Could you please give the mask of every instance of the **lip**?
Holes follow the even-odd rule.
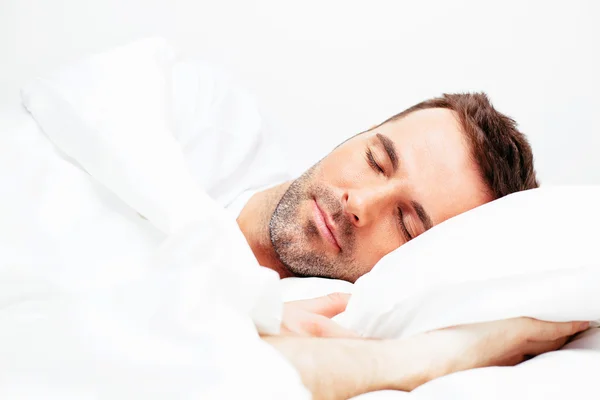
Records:
[[[335,236],[335,229],[328,216],[319,206],[315,199],[313,202],[313,209],[314,217],[317,228],[324,239],[337,250],[342,250]]]

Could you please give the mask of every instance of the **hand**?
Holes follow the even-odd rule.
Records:
[[[352,331],[345,329],[330,319],[345,310],[350,297],[350,294],[340,293],[333,293],[326,296],[305,300],[289,302],[284,304],[283,316],[280,335],[291,336],[303,336],[349,338],[358,337],[358,335]]]
[[[476,368],[492,366],[510,366],[515,365],[534,356],[561,348],[571,336],[590,327],[588,322],[574,322],[558,323],[546,322],[529,318],[516,318],[506,320],[452,327],[422,334],[408,339],[415,348],[427,349],[427,354],[424,359],[427,364],[421,380],[412,384],[411,389],[429,380],[455,372]]]

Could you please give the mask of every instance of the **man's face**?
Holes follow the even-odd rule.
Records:
[[[390,122],[357,136],[342,144],[291,184],[278,205],[270,221],[271,241],[280,260],[294,275],[327,277],[354,281],[367,272],[385,255],[437,224],[491,200],[479,175],[476,164],[471,160],[469,149],[458,121],[452,111],[444,109],[428,109],[414,112],[396,121]]]

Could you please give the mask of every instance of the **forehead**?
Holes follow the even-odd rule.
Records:
[[[395,121],[389,122],[368,132],[366,140],[374,140],[377,133],[386,135],[393,141],[400,159],[400,167],[396,177],[405,181],[407,190],[415,200],[419,201],[431,215],[436,224],[491,200],[482,181],[476,164],[472,159],[469,146],[457,116],[452,110],[433,108],[413,112]]]

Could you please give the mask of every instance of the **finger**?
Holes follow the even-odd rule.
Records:
[[[498,363],[497,364],[496,366],[514,366],[519,364],[527,360],[527,357],[526,357],[522,355],[516,355],[509,358],[505,359]]]
[[[549,352],[558,350],[565,345],[568,339],[568,336],[549,341],[543,342],[530,342],[526,351],[525,355],[530,357],[540,355]]]
[[[315,320],[313,327],[312,335],[314,336],[328,338],[357,338],[361,336],[353,331],[348,329],[341,326],[335,322],[325,317],[321,317]]]
[[[289,304],[309,312],[331,318],[339,314],[345,310],[351,295],[346,293],[332,293],[328,295],[316,298],[291,302]]]
[[[535,325],[533,334],[530,339],[532,341],[538,341],[545,342],[554,341],[566,337],[571,336],[588,328],[589,328],[589,322],[583,322],[579,321],[573,322],[560,322],[562,323],[533,320]]]

